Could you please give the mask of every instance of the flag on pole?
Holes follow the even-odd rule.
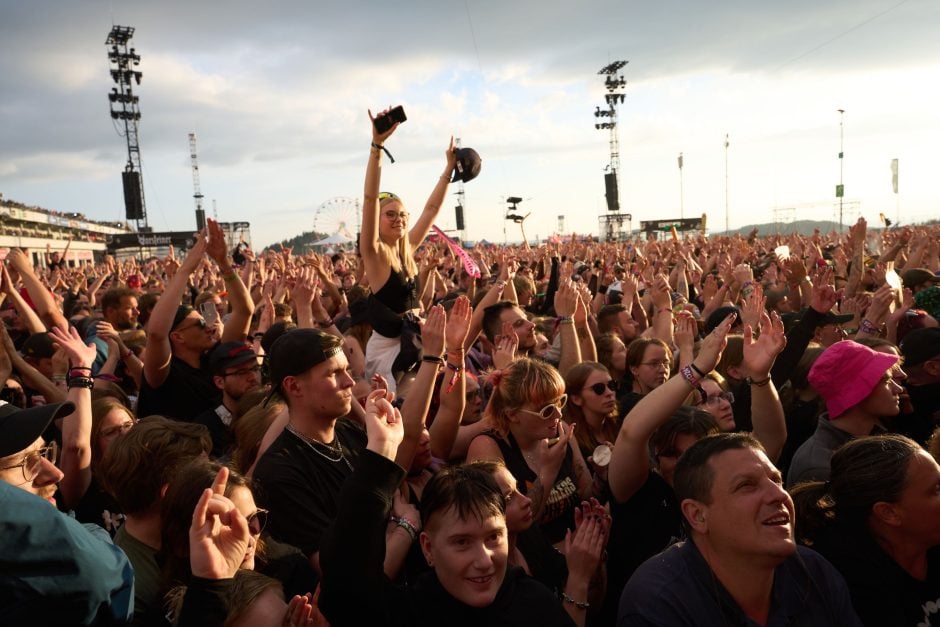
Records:
[[[891,163],[892,181],[893,193],[898,194],[898,178],[899,160],[896,158],[892,159]]]

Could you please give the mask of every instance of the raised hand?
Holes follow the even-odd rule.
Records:
[[[379,133],[375,126],[374,121],[378,118],[384,117],[391,111],[392,107],[389,107],[373,116],[371,110],[368,110],[368,114],[372,131],[373,143],[381,145],[396,131],[400,123],[396,122],[387,130],[385,132]]]
[[[518,348],[519,340],[512,327],[512,323],[503,323],[502,334],[496,337],[495,348],[493,354],[493,362],[496,369],[501,370],[509,366],[515,359]]]
[[[835,290],[833,282],[833,269],[827,266],[819,269],[814,273],[813,282],[813,287],[810,305],[813,309],[819,313],[826,313],[830,311],[842,296],[843,290]]]
[[[424,355],[433,356],[437,357],[444,354],[445,338],[445,326],[447,322],[446,313],[441,305],[435,305],[429,311],[426,319],[421,326],[422,328],[422,351]]]
[[[370,393],[367,399],[365,407],[365,421],[368,439],[367,449],[383,456],[390,460],[394,460],[399,446],[404,436],[404,428],[399,410],[393,406],[386,397],[386,391],[378,390]]]
[[[695,359],[695,366],[702,372],[707,373],[715,368],[727,343],[726,337],[737,317],[735,313],[731,313],[710,333],[706,335],[702,342],[699,352]]]
[[[763,380],[768,376],[776,358],[786,345],[786,339],[783,322],[775,311],[769,316],[765,311],[760,318],[760,336],[755,340],[753,327],[749,325],[745,326],[743,346],[743,365],[748,375],[757,380]]]
[[[578,292],[571,279],[565,279],[560,282],[554,298],[554,307],[556,315],[560,317],[572,317],[576,310],[578,298]]]
[[[94,361],[97,353],[94,343],[85,344],[75,328],[70,326],[68,333],[63,332],[59,327],[52,327],[49,333],[58,345],[65,353],[68,357],[72,367],[78,367],[89,368]]]
[[[205,489],[195,508],[189,533],[190,545],[190,560],[192,575],[206,579],[223,579],[233,577],[242,563],[248,548],[250,535],[247,520],[224,494],[229,475],[229,469],[223,466],[218,473],[212,487]]]
[[[459,296],[448,314],[445,329],[445,346],[447,351],[459,351],[463,349],[469,329],[473,311],[469,300],[464,296]]]
[[[753,284],[753,290],[746,296],[745,301],[741,309],[742,324],[753,328],[757,328],[761,321],[761,317],[765,310],[766,300],[762,287],[759,283]]]

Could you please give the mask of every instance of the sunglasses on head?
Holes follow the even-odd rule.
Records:
[[[616,392],[618,388],[617,382],[611,379],[604,383],[596,383],[590,386],[587,386],[586,389],[590,389],[595,395],[601,396],[608,390]]]
[[[381,201],[389,199],[394,200],[401,200],[396,194],[388,192],[379,192],[378,199],[381,203]]]

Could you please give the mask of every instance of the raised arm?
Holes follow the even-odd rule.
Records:
[[[430,195],[421,214],[408,234],[410,244],[414,248],[418,246],[423,242],[439,212],[445,197],[450,180],[456,164],[456,151],[453,137],[452,136],[445,154],[446,162],[445,169],[438,179],[435,186]]]
[[[163,294],[154,307],[147,325],[147,342],[144,354],[144,375],[150,387],[157,388],[164,383],[169,373],[172,352],[169,336],[175,315],[188,284],[190,276],[200,265],[206,250],[206,233],[205,229],[197,235],[195,242],[180,267],[169,281]]]
[[[228,299],[232,309],[231,314],[223,329],[221,341],[225,342],[230,341],[245,341],[248,334],[254,307],[249,291],[231,264],[223,231],[219,223],[212,219],[207,219],[208,240],[205,247],[205,252],[216,262],[228,293]]]
[[[39,316],[49,327],[56,326],[64,330],[68,330],[68,323],[64,316],[57,306],[51,293],[42,283],[37,276],[26,255],[22,250],[13,247],[7,255],[7,261],[18,273],[32,301]]]
[[[64,477],[59,486],[65,508],[73,509],[85,494],[91,481],[91,464],[92,460],[91,443],[92,418],[91,411],[91,388],[79,385],[70,385],[67,394],[67,399],[75,404],[75,411],[64,418],[62,425],[62,437],[63,445],[60,464]],[[55,327],[50,332],[55,341],[68,354],[71,369],[76,369],[75,376],[91,377],[91,364],[97,352],[94,344],[85,344],[74,327],[70,328],[68,334]]]
[[[608,472],[608,480],[612,495],[620,503],[627,501],[647,480],[650,469],[648,446],[649,440],[656,429],[668,420],[688,395],[691,385],[690,381],[680,372],[642,398],[624,420],[614,446]],[[693,379],[697,371],[708,373],[717,365],[726,342],[726,336],[736,316],[731,314],[703,340],[701,348],[691,367]]]
[[[2,291],[10,299],[27,329],[31,334],[45,332],[46,328],[39,316],[36,313],[26,302],[15,287],[5,265],[0,264],[0,269],[2,269]]]
[[[380,209],[378,196],[381,178],[381,163],[384,144],[398,128],[399,123],[394,123],[385,133],[380,133],[376,130],[373,117],[370,110],[369,114],[372,139],[365,179],[363,211],[359,247],[367,275],[374,291],[380,288],[388,271],[388,262],[380,252],[379,241],[379,231]],[[374,117],[381,117],[387,114],[387,109]]]
[[[763,445],[770,460],[775,462],[782,451],[787,437],[786,423],[783,409],[775,387],[771,380],[771,371],[774,361],[787,344],[783,324],[776,312],[770,316],[764,311],[760,319],[760,336],[755,341],[753,327],[749,325],[744,328],[743,349],[743,366],[749,378],[751,397],[751,417],[754,435]]]
[[[430,435],[432,454],[441,459],[449,459],[455,442],[466,401],[466,371],[456,370],[448,366],[445,371],[439,395],[440,401],[439,410],[429,431]],[[460,296],[456,301],[447,317],[445,328],[445,362],[464,368],[464,342],[468,331],[473,310],[468,299]]]

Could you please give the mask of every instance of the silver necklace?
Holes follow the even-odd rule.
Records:
[[[298,431],[290,423],[285,428],[307,444],[310,449],[323,458],[333,463],[344,462],[351,472],[353,468],[344,454],[343,447],[337,435],[336,440],[336,447],[327,444],[306,436]],[[318,447],[323,447],[332,453],[336,458],[332,457]]]

